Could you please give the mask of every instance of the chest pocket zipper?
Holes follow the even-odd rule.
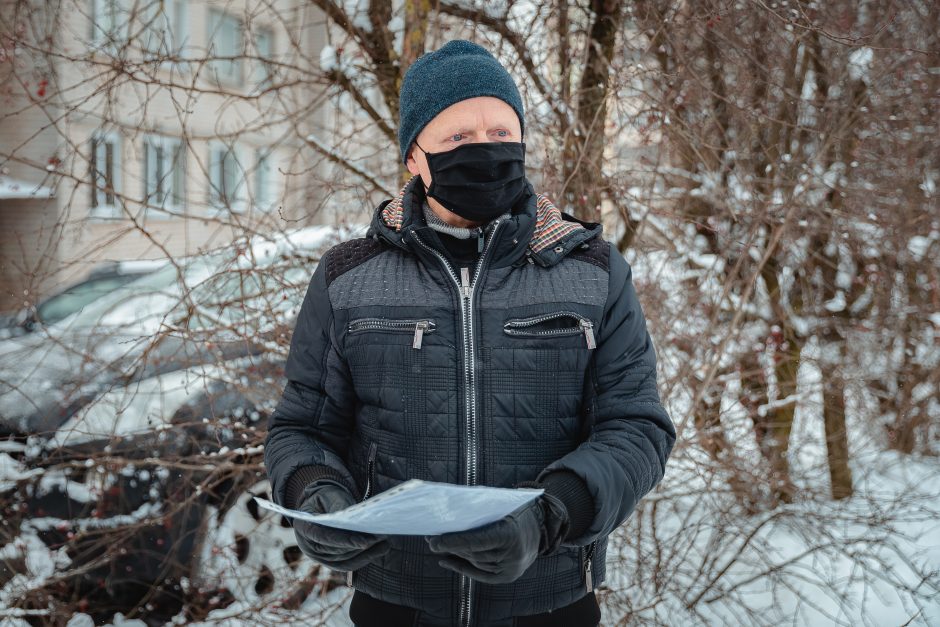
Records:
[[[560,311],[524,318],[518,318],[509,320],[504,323],[504,332],[509,335],[520,337],[555,337],[573,335],[583,333],[589,350],[596,349],[596,344],[592,320],[573,311]],[[554,326],[553,321],[571,321],[568,326]]]
[[[354,333],[372,331],[413,333],[412,347],[419,350],[422,346],[423,335],[435,332],[436,326],[435,321],[428,319],[394,319],[371,317],[373,318],[361,318],[350,321],[347,326],[347,333]]]
[[[368,465],[367,482],[362,501],[366,500],[371,496],[375,486],[375,460],[377,452],[377,442],[372,442],[370,446],[368,458]],[[347,572],[346,580],[347,586],[353,587],[353,583],[354,569]]]

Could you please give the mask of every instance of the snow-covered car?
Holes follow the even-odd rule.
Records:
[[[157,270],[119,287],[58,322],[44,326],[36,332],[0,342],[0,432],[56,438],[63,445],[60,428],[64,426],[85,439],[154,428],[155,421],[165,421],[171,408],[193,395],[191,378],[220,377],[226,362],[272,351],[295,315],[320,254],[333,243],[351,236],[358,227],[315,226],[272,237],[257,236],[205,254],[175,260]]]
[[[34,332],[42,326],[55,323],[80,310],[85,306],[109,293],[115,289],[144,275],[155,271],[165,266],[167,261],[159,260],[135,260],[108,262],[95,267],[83,280],[73,283],[45,298],[36,305],[0,315],[0,340]]]

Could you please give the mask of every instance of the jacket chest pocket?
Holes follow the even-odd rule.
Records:
[[[526,338],[543,338],[548,339],[576,335],[583,335],[587,349],[592,350],[596,348],[596,344],[592,321],[587,317],[572,311],[558,311],[522,318],[515,318],[507,320],[502,327],[505,334],[512,336]]]
[[[549,463],[564,455],[579,444],[582,430],[581,408],[589,362],[596,348],[594,325],[590,317],[571,309],[562,309],[521,317],[502,318],[502,339],[490,350],[484,350],[484,415],[493,423],[487,432],[499,443],[492,446],[504,451],[504,459],[489,462],[513,467],[514,477],[520,480],[531,480]],[[502,471],[494,466],[491,472],[498,476]]]
[[[399,318],[379,317],[358,317],[347,321],[344,326],[345,334],[341,342],[350,377],[358,399],[366,406],[373,406],[375,427],[385,429],[411,420],[419,413],[443,411],[441,404],[450,405],[452,396],[441,394],[442,388],[453,385],[451,378],[443,370],[456,368],[452,366],[454,350],[448,343],[438,341],[444,331],[432,317]],[[429,335],[435,338],[434,342],[427,340]]]
[[[347,334],[353,334],[373,332],[386,333],[400,333],[412,335],[412,348],[421,349],[424,335],[432,333],[436,330],[436,325],[433,319],[397,319],[374,317],[360,318],[349,321],[347,328]]]

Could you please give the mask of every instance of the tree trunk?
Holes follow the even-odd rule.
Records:
[[[564,209],[582,220],[601,222],[601,202],[605,186],[603,182],[602,170],[607,110],[606,102],[610,87],[610,64],[613,56],[617,34],[623,21],[622,3],[614,0],[592,0],[591,5],[593,19],[586,48],[587,56],[580,82],[577,104],[575,125],[565,137],[563,175],[565,183],[562,189],[561,202]]]
[[[824,407],[824,418],[828,465],[831,482],[831,494],[834,499],[848,498],[853,495],[852,475],[848,464],[849,454],[846,425],[844,380],[841,374],[830,372],[824,379],[823,391]],[[840,349],[840,363],[844,358]],[[839,342],[839,348],[844,347],[844,342]]]
[[[795,491],[790,475],[788,456],[790,437],[796,408],[797,378],[801,350],[795,330],[784,322],[779,322],[782,334],[782,341],[774,354],[774,370],[776,375],[778,403],[773,408],[768,410],[764,416],[767,439],[765,450],[771,469],[770,485],[775,500],[786,503],[792,502]]]
[[[760,500],[752,474],[743,472],[734,447],[728,439],[721,418],[721,399],[724,392],[722,385],[713,385],[708,395],[704,397],[693,417],[698,442],[715,464],[720,473],[727,473],[728,485],[732,493],[748,514],[753,514],[759,511],[757,506]],[[700,380],[698,384],[705,385]]]

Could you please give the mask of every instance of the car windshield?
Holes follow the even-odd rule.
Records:
[[[146,326],[158,328],[160,319],[180,301],[182,292],[179,274],[181,270],[187,284],[193,279],[202,280],[209,271],[213,263],[212,255],[179,260],[178,265],[169,264],[163,269],[142,276],[121,286],[86,306],[80,311],[62,320],[59,325],[72,329],[88,329],[98,327]]]
[[[62,292],[51,297],[40,304],[37,309],[37,316],[40,321],[46,324],[54,323],[82,309],[90,303],[113,291],[117,288],[139,278],[141,274],[127,274],[88,279],[70,287]]]
[[[163,331],[200,330],[224,328],[249,333],[274,323],[281,314],[297,306],[317,263],[312,240],[286,252],[273,244],[258,245],[249,259],[244,247],[235,246],[179,260],[173,264],[118,287],[60,322],[59,326],[75,329],[103,328],[138,335],[151,335]]]

